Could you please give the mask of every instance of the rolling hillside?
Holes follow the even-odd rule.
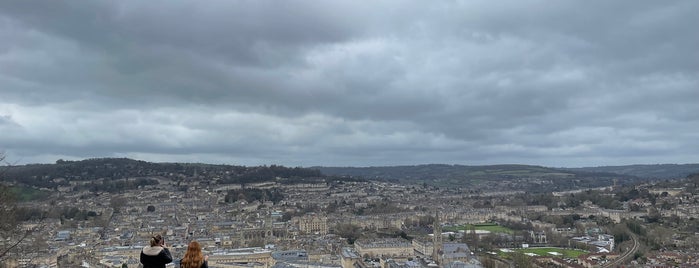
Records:
[[[432,164],[428,165],[379,167],[314,167],[326,175],[359,177],[364,179],[386,181],[408,184],[419,184],[443,187],[454,187],[470,189],[475,189],[479,191],[491,191],[500,190],[505,191],[520,190],[530,192],[537,192],[560,191],[589,188],[605,187],[613,185],[615,181],[619,184],[634,183],[645,180],[643,178],[625,174],[619,174],[607,172],[589,172],[581,170],[569,170],[527,165],[498,165],[476,166],[454,165]]]
[[[691,174],[699,173],[699,164],[659,164],[655,165],[637,165],[615,166],[588,167],[580,168],[569,168],[563,169],[568,171],[597,172],[602,172],[629,175],[643,178],[654,179],[668,179],[683,178]]]

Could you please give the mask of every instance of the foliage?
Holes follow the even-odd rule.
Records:
[[[649,200],[654,206],[656,202],[656,196],[648,191],[648,189],[638,189],[633,185],[628,185],[630,186],[619,187],[614,193],[619,201],[623,202],[636,199],[645,199]]]
[[[137,189],[142,186],[153,185],[159,184],[158,180],[149,178],[139,178],[131,180],[121,180],[98,182],[91,182],[78,186],[76,186],[76,190],[86,190],[92,192],[108,192],[112,193],[117,192],[122,192],[128,190]]]
[[[432,164],[428,165],[376,167],[322,167],[318,168],[322,173],[331,175],[359,177],[367,179],[406,184],[439,186],[455,190],[469,189],[473,194],[485,189],[524,191],[530,193],[542,193],[575,189],[603,187],[613,185],[615,179],[623,179],[623,183],[633,183],[647,180],[642,178],[605,172],[587,172],[583,170],[557,169],[538,166],[522,165],[501,165],[475,166]]]
[[[631,238],[628,232],[628,227],[623,224],[617,224],[612,228],[612,232],[611,234],[613,235],[615,244],[619,244],[625,241],[627,241],[631,239]]]
[[[36,164],[12,166],[7,168],[6,175],[0,179],[39,188],[55,189],[62,186],[70,186],[72,182],[81,182],[78,189],[113,192],[125,189],[133,189],[145,185],[153,185],[157,183],[157,178],[165,178],[177,181],[184,180],[197,180],[208,184],[213,177],[221,183],[233,183],[244,184],[273,181],[284,184],[305,183],[312,183],[330,181],[356,180],[354,179],[325,176],[319,170],[299,167],[290,168],[276,165],[251,167],[228,165],[218,165],[194,163],[154,163],[124,158],[97,158],[78,161],[69,161],[59,160],[54,164]],[[134,181],[125,179],[140,178]]]
[[[411,239],[412,241],[413,237],[411,237],[404,231],[400,229],[396,228],[386,228],[382,229],[376,230],[376,234],[378,238],[402,238],[410,241]]]
[[[565,170],[591,172],[601,172],[640,177],[659,179],[668,179],[685,177],[690,174],[697,173],[699,170],[699,164],[655,164],[653,165],[637,165],[615,166],[592,167],[580,168],[569,168]]]
[[[53,218],[58,218],[75,220],[79,221],[83,220],[87,220],[91,217],[93,217],[97,215],[95,212],[81,209],[76,207],[62,207],[58,208],[54,208],[48,215]]]
[[[623,209],[622,203],[615,199],[613,195],[609,194],[605,194],[600,191],[587,190],[582,192],[569,195],[565,198],[565,202],[570,205],[567,207],[578,207],[586,201],[592,201],[596,205],[602,208],[611,209]]]
[[[112,207],[114,211],[114,213],[121,213],[121,208],[128,204],[128,199],[124,197],[112,197],[110,200],[110,207]]]
[[[351,224],[345,223],[338,223],[333,230],[336,235],[338,235],[343,238],[347,239],[349,245],[350,244],[354,244],[355,241],[361,237],[362,233],[361,234],[361,229],[359,226]]]
[[[699,173],[695,173],[687,176],[686,181],[686,183],[687,191],[695,195],[699,194]]]
[[[509,255],[515,265],[515,267],[524,268],[534,267],[530,257],[519,251],[515,251],[510,254]]]
[[[40,201],[45,199],[51,194],[47,191],[41,190],[29,187],[14,186],[16,187],[9,187],[9,191],[10,191],[15,195],[16,201],[21,202]]]
[[[627,222],[626,220],[626,225],[630,231],[636,234],[641,236],[645,236],[646,235],[646,231],[644,227],[638,221],[634,220],[628,220]]]
[[[12,188],[0,181],[0,213],[3,217],[0,217],[0,236],[5,240],[1,246],[0,244],[0,261],[5,257],[7,253],[14,249],[30,234],[30,230],[23,231],[19,231],[18,224],[17,208],[16,204],[17,198],[17,191],[10,190]],[[0,179],[3,179],[6,175],[7,167],[0,167]],[[5,154],[0,151],[0,163],[5,164]]]
[[[16,222],[15,213],[14,213],[16,209],[15,205],[16,199],[16,195],[15,191],[9,190],[12,189],[8,186],[0,183],[0,213],[2,213],[3,217],[0,217],[0,230],[4,233],[13,230]]]
[[[14,217],[19,221],[34,221],[41,220],[47,217],[48,217],[48,212],[46,211],[35,208],[30,208],[18,207],[14,212]]]
[[[245,169],[244,172],[233,174],[222,180],[222,183],[235,183],[242,184],[269,181],[276,181],[283,184],[304,183],[311,183],[323,181],[323,175],[317,170],[313,169],[299,168],[301,167],[290,168],[274,165],[269,166],[251,167]]]
[[[503,221],[498,224],[500,225],[507,228],[511,230],[513,230],[512,234],[514,234],[514,231],[520,230],[526,230],[524,231],[530,230],[533,228],[531,224],[531,222],[513,221]]]

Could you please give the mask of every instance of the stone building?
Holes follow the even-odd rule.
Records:
[[[364,241],[355,241],[355,248],[361,256],[378,257],[386,257],[397,258],[414,256],[414,252],[412,244],[408,241],[404,239],[380,239],[382,240]]]
[[[329,231],[327,221],[327,217],[314,214],[308,214],[301,217],[294,218],[294,222],[297,224],[299,231],[306,234],[310,234],[327,235]]]

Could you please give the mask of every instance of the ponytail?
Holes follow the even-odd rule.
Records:
[[[152,236],[150,240],[150,246],[152,247],[160,245],[162,240],[162,236],[159,234]]]

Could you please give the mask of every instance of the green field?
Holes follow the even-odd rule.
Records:
[[[576,258],[580,255],[589,253],[589,252],[581,250],[566,249],[562,248],[546,247],[539,248],[533,248],[517,249],[513,249],[513,251],[524,253],[533,253],[539,256],[544,256],[564,258]],[[504,256],[510,255],[509,253],[500,251],[499,250],[498,254]],[[561,255],[553,254],[549,253],[554,252]]]
[[[26,202],[40,200],[44,199],[50,195],[50,193],[36,189],[27,187],[13,187],[10,189],[17,198],[18,201],[22,202]]]
[[[467,232],[471,230],[471,229],[489,231],[492,233],[500,233],[513,234],[513,230],[496,224],[490,223],[484,223],[482,224],[469,224],[460,226],[444,227],[443,230],[444,231],[458,232],[459,230],[463,230]]]

